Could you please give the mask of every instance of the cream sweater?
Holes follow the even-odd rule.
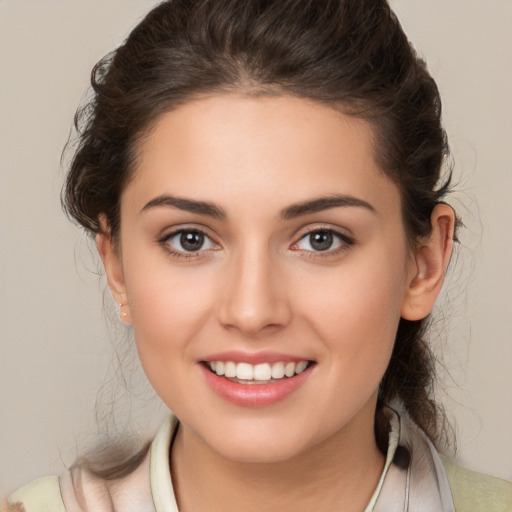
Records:
[[[39,479],[23,487],[9,497],[10,510],[17,511],[13,506],[17,503],[23,504],[25,512],[178,512],[172,484],[168,461],[170,441],[178,423],[175,417],[171,416],[163,425],[155,438],[145,459],[135,471],[123,479],[111,481],[104,481],[77,467],[73,468],[60,477],[52,476]],[[441,457],[453,498],[453,504],[446,509],[458,512],[512,512],[512,483],[465,469],[445,458]],[[390,512],[389,505],[379,502],[382,489],[387,487],[385,494],[389,494],[394,469],[393,460],[399,441],[400,426],[395,424],[391,431],[386,465],[378,486],[365,512],[371,512],[383,509]],[[422,502],[406,507],[411,512],[440,512],[427,507]],[[397,492],[397,500],[392,500],[394,509],[403,511],[403,504]],[[382,496],[382,502],[387,496]]]

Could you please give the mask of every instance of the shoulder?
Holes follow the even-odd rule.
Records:
[[[149,453],[137,468],[125,476],[111,480],[106,480],[96,476],[80,466],[76,465],[59,477],[54,476],[41,478],[26,485],[9,496],[7,510],[4,511],[0,504],[0,512],[61,512],[72,511],[94,512],[98,511],[111,512],[118,510],[125,512],[154,512],[149,477]]]
[[[24,507],[17,510],[24,510],[26,512],[66,512],[61,496],[59,481],[58,477],[54,476],[51,476],[38,479],[26,485],[15,492],[7,499],[10,506],[7,510],[16,510],[16,505],[20,503]]]
[[[504,480],[480,473],[469,470],[458,465],[449,459],[442,457],[442,461],[445,468],[452,492],[455,507],[457,512],[478,512],[482,511],[491,512],[512,512],[512,483]]]
[[[119,510],[126,512],[155,512],[153,497],[151,475],[153,465],[157,474],[164,472],[163,481],[170,485],[171,480],[168,471],[168,456],[171,437],[177,426],[177,419],[171,415],[161,428],[153,442],[150,450],[146,448],[140,452],[141,456],[137,456],[137,463],[135,467],[131,463],[129,472],[121,472],[101,478],[79,464],[76,464],[59,477],[55,476],[41,478],[26,485],[9,496],[5,505],[0,498],[0,512],[69,512],[73,511],[92,512],[112,512]],[[165,498],[173,497],[172,487],[164,489]],[[157,477],[155,485],[161,494],[162,483]],[[155,460],[152,461],[152,453]]]

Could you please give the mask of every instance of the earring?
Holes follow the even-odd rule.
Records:
[[[118,310],[119,315],[123,317],[127,317],[129,313],[121,311],[121,308],[127,304],[120,303],[119,302],[118,307],[119,305]]]

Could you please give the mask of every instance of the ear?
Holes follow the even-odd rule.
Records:
[[[429,315],[441,290],[448,265],[452,254],[455,224],[455,214],[452,208],[445,204],[438,204],[434,209],[431,216],[432,231],[426,239],[422,240],[412,255],[408,280],[408,286],[402,307],[401,316],[407,320],[420,320]]]
[[[109,288],[115,300],[118,305],[120,318],[125,324],[131,324],[131,317],[127,297],[121,258],[118,250],[113,242],[110,230],[105,216],[100,216],[100,231],[96,237],[96,244],[104,266]]]

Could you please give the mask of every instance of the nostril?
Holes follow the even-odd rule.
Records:
[[[267,255],[255,254],[260,250],[253,247],[239,256],[239,261],[231,263],[232,274],[222,282],[218,295],[218,317],[220,322],[224,327],[237,330],[247,336],[253,336],[264,330],[275,330],[287,324],[291,316],[284,289],[280,279],[276,279]]]

